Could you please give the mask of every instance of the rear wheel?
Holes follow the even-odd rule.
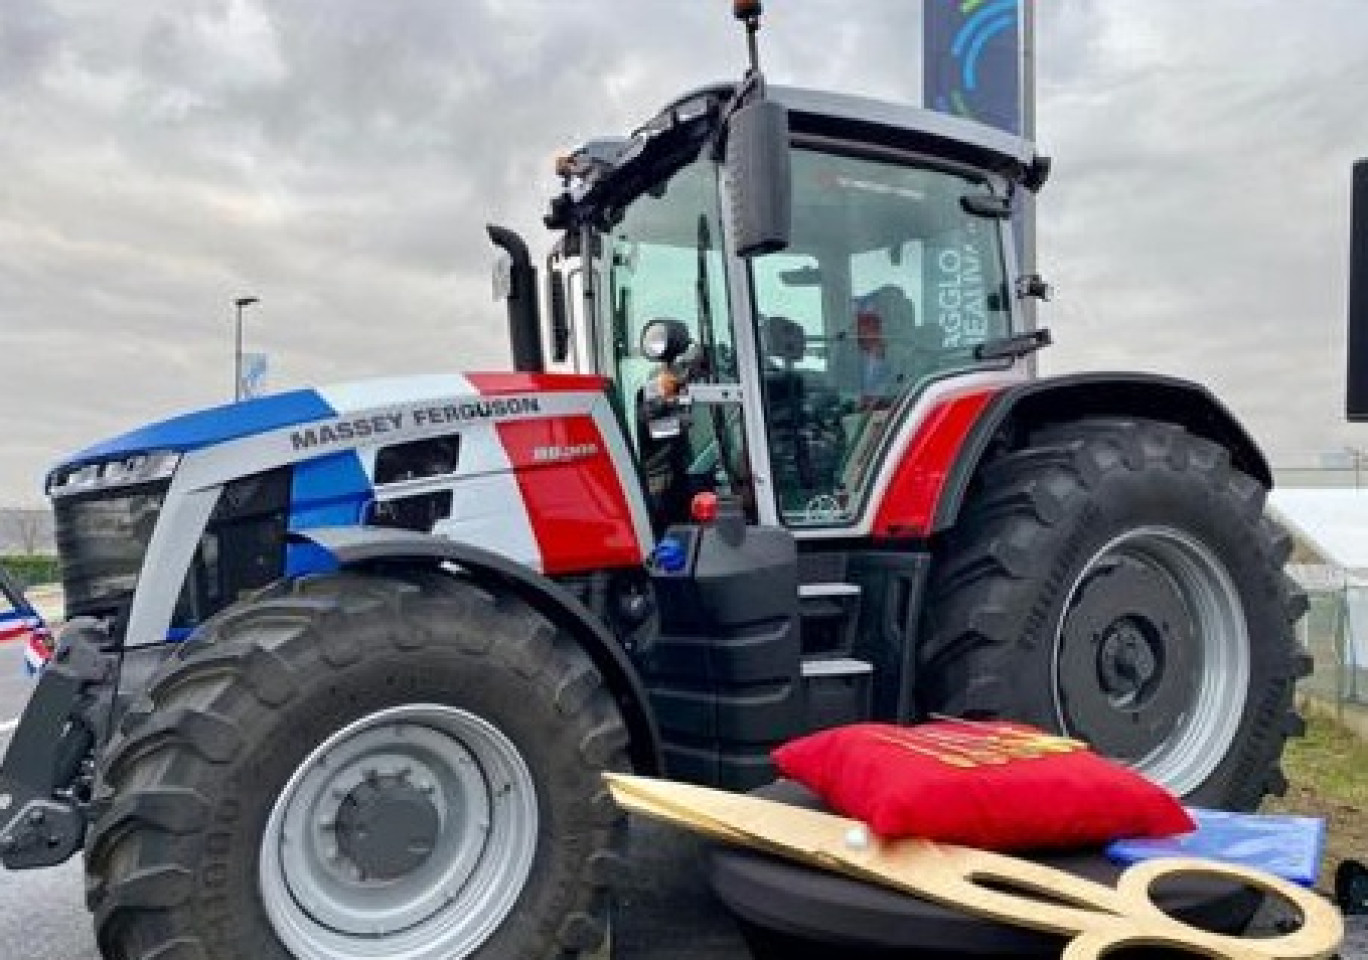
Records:
[[[102,951],[110,958],[191,957],[325,958],[332,960],[565,957],[597,947],[605,935],[608,882],[621,873],[622,821],[600,781],[604,769],[626,769],[626,731],[588,656],[528,606],[441,574],[416,574],[403,580],[340,574],[289,583],[216,619],[152,681],[147,695],[130,709],[102,764],[95,825],[87,853],[88,894]]]
[[[1306,602],[1281,571],[1291,548],[1286,534],[1263,516],[1264,488],[1231,466],[1225,450],[1172,425],[1143,421],[1088,420],[1042,430],[1026,448],[1002,456],[984,468],[956,529],[941,543],[932,577],[919,678],[920,703],[928,711],[1026,720],[1085,739],[1101,752],[1125,761],[1196,804],[1253,810],[1265,793],[1285,789],[1278,763],[1285,737],[1301,728],[1292,708],[1293,682],[1308,668],[1292,629]]]

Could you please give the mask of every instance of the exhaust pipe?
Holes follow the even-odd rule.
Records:
[[[537,288],[536,270],[531,263],[527,245],[515,231],[489,223],[486,230],[492,242],[506,252],[510,261],[508,277],[507,304],[511,350],[514,369],[519,372],[539,373],[544,371],[542,355],[541,330]]]

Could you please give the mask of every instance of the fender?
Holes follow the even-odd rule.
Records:
[[[992,398],[971,426],[960,447],[960,454],[949,474],[936,507],[930,533],[946,530],[956,522],[971,480],[997,440],[1009,435],[1023,435],[1036,428],[1081,417],[1135,417],[1174,423],[1229,450],[1232,464],[1270,490],[1273,485],[1272,471],[1261,449],[1228,408],[1205,387],[1187,380],[1162,375],[1125,372],[1096,372],[1041,378],[1009,387]]]
[[[660,734],[647,706],[647,694],[635,668],[618,642],[591,612],[567,590],[529,568],[490,551],[439,536],[393,528],[367,527],[322,527],[290,534],[291,540],[309,543],[327,553],[338,568],[355,568],[395,562],[415,562],[436,565],[449,562],[464,568],[478,583],[505,586],[556,624],[572,631],[603,676],[623,713],[630,733],[629,755],[637,772],[658,774],[663,770]]]

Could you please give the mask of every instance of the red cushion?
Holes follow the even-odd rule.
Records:
[[[868,723],[825,730],[788,743],[774,752],[773,759],[783,774],[815,791],[834,811],[866,822],[877,834],[887,837],[912,836],[999,851],[1096,846],[1119,838],[1168,836],[1193,831],[1196,825],[1173,795],[1126,767],[1102,757],[1084,747],[1021,724],[941,721],[908,727]]]

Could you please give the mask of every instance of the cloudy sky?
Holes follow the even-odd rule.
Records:
[[[680,90],[739,72],[744,47],[725,0],[2,0],[0,33],[0,505],[39,503],[41,476],[54,459],[99,437],[232,395],[233,297],[259,296],[246,315],[247,348],[271,354],[271,388],[434,370],[507,367],[502,309],[491,300],[485,223],[494,219],[536,238],[556,152],[598,134],[623,132]],[[1368,153],[1368,0],[1038,0],[1038,135],[1056,170],[1040,204],[1041,265],[1057,292],[1041,316],[1058,341],[1042,363],[1048,372],[1109,367],[1170,371],[1209,384],[1233,406],[1279,463],[1312,462],[1323,449],[1368,444],[1368,429],[1341,423],[1349,164]],[[769,0],[763,51],[772,80],[901,99],[920,98],[920,5],[913,0]]]

